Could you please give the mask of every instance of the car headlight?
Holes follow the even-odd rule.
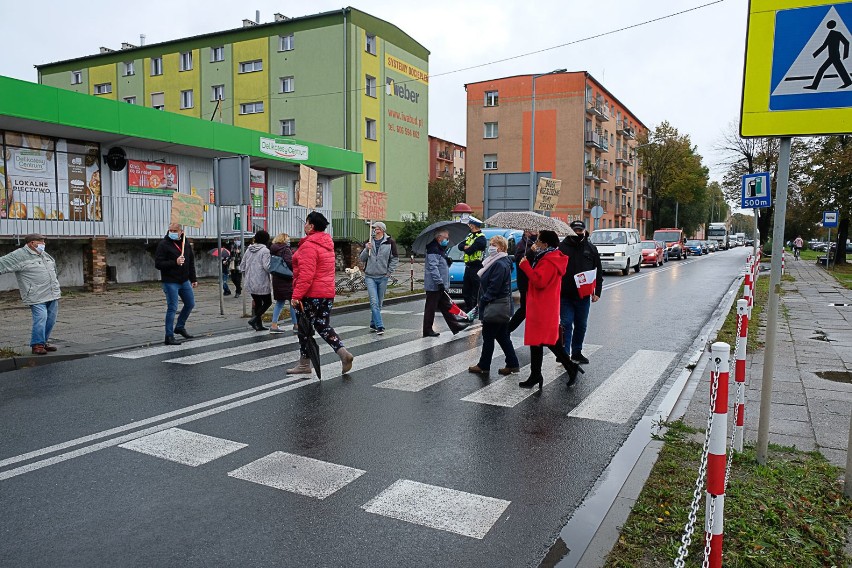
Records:
[[[614,255],[616,257],[621,257],[625,256],[625,253],[623,252],[615,252]]]

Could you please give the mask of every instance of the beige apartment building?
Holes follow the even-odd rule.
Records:
[[[488,174],[524,174],[529,179],[531,155],[531,121],[533,105],[535,109],[534,171],[562,180],[562,189],[558,204],[552,215],[567,221],[583,219],[589,228],[636,227],[643,236],[652,229],[647,186],[641,174],[636,153],[637,137],[648,128],[619,100],[587,72],[554,72],[549,74],[515,76],[467,84],[467,202],[477,214],[490,214],[500,210],[530,209],[524,201],[532,202],[528,187],[501,188],[500,191],[515,191],[515,200],[485,200],[485,185],[511,176],[492,176]],[[592,213],[595,205],[600,205],[604,212],[595,225]]]

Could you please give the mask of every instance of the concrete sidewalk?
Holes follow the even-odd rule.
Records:
[[[31,309],[20,301],[19,291],[0,292],[0,320],[2,324],[0,347],[11,349],[21,356],[13,359],[0,359],[0,370],[8,370],[34,364],[53,362],[114,350],[161,343],[164,338],[165,298],[159,281],[129,284],[112,284],[107,292],[98,294],[76,290],[64,290],[51,340],[58,349],[56,353],[33,357],[30,346]],[[243,316],[243,298],[247,315],[251,312],[251,296],[236,298],[232,295],[224,297],[224,315],[220,315],[219,288],[217,279],[200,279],[195,292],[196,305],[187,324],[188,332],[198,336],[250,330],[247,324],[248,315]],[[399,282],[397,286],[388,288],[388,295],[410,290],[410,264],[402,263],[395,275]],[[344,302],[368,303],[366,290],[338,295],[335,301],[338,306]],[[423,263],[414,262],[415,290],[422,290]],[[289,326],[289,318],[282,315],[281,319]],[[346,277],[345,273],[337,273],[336,278]],[[233,283],[229,281],[229,287],[234,291]]]
[[[790,259],[786,262],[787,272],[795,281],[782,281],[772,393],[769,442],[809,451],[818,450],[833,464],[845,468],[852,400],[852,313],[852,290],[845,289],[823,268],[810,261]],[[764,349],[747,357],[745,432],[746,442],[756,442],[764,362]],[[705,384],[699,384],[684,416],[685,422],[703,431],[706,427],[709,398],[709,372],[704,372]],[[834,373],[848,382],[829,381],[819,375],[827,372]],[[735,390],[732,367],[730,391],[732,412]],[[765,319],[760,326],[760,340],[765,338]],[[768,273],[762,273],[759,278],[769,278]]]

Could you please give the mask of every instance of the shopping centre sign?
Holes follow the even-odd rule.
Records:
[[[292,160],[303,161],[308,160],[309,152],[309,148],[286,140],[280,140],[265,138],[260,138],[260,151],[265,154],[280,158]]]

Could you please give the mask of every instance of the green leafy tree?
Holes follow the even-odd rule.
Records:
[[[430,220],[412,220],[404,223],[396,238],[397,244],[403,246],[408,253],[411,254],[411,248],[414,241],[419,234],[430,224]]]
[[[464,174],[454,178],[439,178],[428,183],[428,214],[429,218],[435,220],[450,219],[452,215],[451,212],[456,204],[465,200],[466,182]]]
[[[814,145],[814,150],[809,161],[811,179],[804,187],[802,193],[803,210],[809,212],[809,220],[814,224],[821,220],[823,210],[839,210],[839,224],[836,241],[837,245],[836,262],[846,263],[845,243],[848,238],[850,216],[852,216],[852,135],[820,137]]]
[[[702,158],[697,152],[688,135],[681,133],[665,120],[652,131],[640,137],[637,149],[641,162],[641,170],[645,176],[652,199],[651,206],[652,216],[657,227],[674,226],[676,221],[689,235],[705,222],[708,200],[707,187],[709,170],[702,164]]]

